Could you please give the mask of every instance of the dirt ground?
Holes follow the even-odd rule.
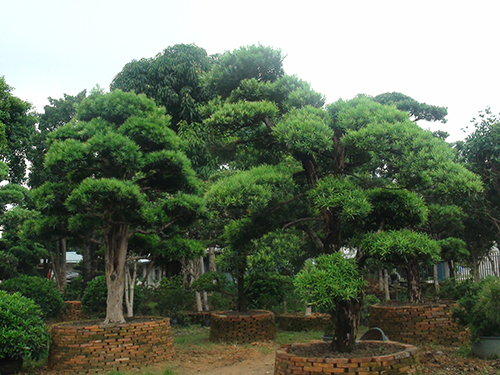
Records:
[[[258,344],[262,347],[244,347],[233,345],[221,345],[214,349],[206,350],[184,350],[178,351],[176,358],[171,361],[168,367],[177,375],[265,375],[274,373],[274,351],[277,345],[271,344]],[[458,375],[467,374],[490,375],[500,375],[500,360],[483,360],[462,354],[460,348],[434,347],[423,347],[420,354],[422,375]]]
[[[212,347],[186,348],[176,349],[176,356],[166,364],[151,366],[136,373],[140,375],[162,375],[166,374],[185,375],[265,375],[274,373],[274,354],[277,344],[270,342],[243,346],[226,344],[216,345]],[[421,347],[420,358],[422,371],[422,375],[460,375],[467,374],[490,375],[500,375],[500,359],[494,360],[483,360],[472,357],[459,348],[433,347]],[[48,372],[39,369],[35,372],[25,372],[25,374],[31,374],[56,375],[52,372]]]
[[[276,347],[272,344],[259,344],[267,346],[270,352],[262,352],[262,348],[248,348],[236,346],[223,345],[214,350],[202,351],[190,350],[179,352],[169,367],[177,374],[188,375],[200,374],[205,375],[265,375],[274,373],[274,351]],[[500,375],[500,360],[483,360],[462,354],[460,348],[434,347],[423,347],[420,354],[422,371],[422,375],[458,375],[467,374],[490,375]]]

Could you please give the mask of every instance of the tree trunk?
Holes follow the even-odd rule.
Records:
[[[49,251],[49,255],[51,259],[51,262],[57,289],[60,291],[63,291],[66,285],[66,238],[62,238],[55,242],[55,251]]]
[[[384,291],[384,285],[383,270],[378,270],[378,275],[379,283],[378,281],[379,290],[380,292]]]
[[[105,245],[105,272],[107,288],[107,304],[105,324],[120,323],[125,322],[123,311],[124,283],[125,268],[129,234],[129,225],[123,224],[119,225],[114,225],[107,229],[104,235]]]
[[[209,271],[212,272],[216,272],[215,255],[215,248],[213,247],[209,247],[209,253],[208,257],[209,261]]]
[[[449,270],[449,275],[450,279],[456,278],[455,277],[455,273],[454,262],[451,260],[449,260],[447,261]]]
[[[284,283],[282,283],[282,292],[283,310],[283,314],[287,314],[287,298],[286,294],[285,287]]]
[[[387,269],[384,269],[383,271],[384,275],[383,280],[385,296],[385,301],[389,301],[390,300],[389,285],[389,275]]]
[[[407,272],[408,294],[407,292],[408,303],[423,303],[422,298],[419,287],[420,281],[420,275],[419,264],[417,260],[411,260],[406,267]]]
[[[96,249],[97,244],[91,241],[87,241],[83,249],[82,256],[82,284],[83,290],[85,290],[87,283],[94,279],[96,272],[96,267],[94,266]]]
[[[436,264],[434,264],[433,269],[433,273],[435,289],[436,293],[439,295],[440,292],[440,288],[438,274],[438,265]]]
[[[359,327],[361,314],[361,309],[363,302],[364,296],[360,295],[359,300],[342,301],[336,305],[336,311],[331,313],[332,318],[334,321],[334,336],[331,345],[332,350],[344,353],[347,352],[351,352],[354,348]]]
[[[476,283],[480,282],[479,263],[478,258],[475,256],[472,257],[473,263],[473,278]]]
[[[206,291],[203,291],[203,299],[204,311],[210,311],[210,308],[208,302],[208,295]]]
[[[247,303],[245,290],[244,281],[244,275],[240,274],[242,275],[238,275],[237,280],[238,301],[238,311],[241,312],[246,312],[247,310]]]
[[[133,308],[134,306],[134,302],[135,284],[137,276],[137,260],[132,260],[133,266],[133,272],[131,277],[130,270],[128,266],[126,267],[125,276],[125,301],[127,309],[127,317],[134,317],[134,312]]]
[[[202,303],[201,296],[200,292],[195,292],[196,302],[197,310],[198,312],[202,312]]]

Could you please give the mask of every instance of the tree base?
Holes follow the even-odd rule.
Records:
[[[452,309],[456,304],[452,302],[426,305],[393,305],[389,306],[377,305],[370,306],[369,327],[377,327],[383,330],[383,331],[390,340],[412,344],[423,343],[432,343],[442,345],[456,345],[466,342],[467,336],[465,329],[454,322],[451,315]]]
[[[357,356],[356,351],[351,352],[349,356],[336,358],[328,356],[324,357],[308,356],[300,356],[292,352],[296,349],[304,349],[311,352],[318,351],[323,352],[328,350],[329,344],[319,341],[315,342],[282,345],[276,352],[275,357],[275,375],[286,375],[299,374],[306,375],[347,373],[365,373],[374,374],[418,374],[419,368],[418,349],[411,345],[388,341],[383,342],[377,341],[361,341],[374,346],[384,346],[392,354],[361,356]]]
[[[173,357],[175,353],[169,319],[160,317],[138,317],[131,319],[127,322],[122,324],[102,325],[102,321],[86,321],[56,324],[51,327],[52,343],[49,353],[48,366],[51,370],[60,371],[67,371],[73,373],[86,373],[90,371],[103,372],[129,370],[133,368],[140,368],[153,363],[163,362]]]
[[[276,339],[276,328],[274,316],[273,312],[262,310],[251,310],[246,313],[242,313],[230,311],[212,313],[210,325],[210,341],[215,342],[231,342],[246,343],[267,341]]]

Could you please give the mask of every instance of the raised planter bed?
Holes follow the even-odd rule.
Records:
[[[304,313],[291,313],[289,314],[278,314],[276,318],[277,329],[278,328],[285,331],[293,331],[298,332],[302,331],[319,330],[324,330],[328,324],[330,320],[330,315],[328,314],[313,313],[312,315],[306,317]]]
[[[369,327],[377,327],[381,329],[390,340],[412,344],[423,343],[432,343],[442,345],[458,345],[465,342],[467,338],[465,328],[454,322],[451,316],[452,308],[457,305],[453,303],[438,303],[440,304],[422,305],[408,305],[404,306],[394,305],[389,306],[381,305],[374,305],[370,307]]]
[[[276,351],[275,358],[275,375],[289,375],[293,374],[308,375],[315,375],[319,373],[326,374],[352,373],[376,375],[380,374],[416,374],[419,370],[418,350],[415,346],[389,341],[382,342],[378,341],[362,341],[361,343],[378,346],[385,346],[390,354],[362,356],[356,358],[356,352],[351,353],[348,357],[342,357],[326,356],[322,357],[316,356],[305,356],[294,354],[295,349],[305,349],[305,351],[325,351],[329,347],[329,343],[319,342],[292,344],[283,345]]]
[[[52,341],[49,353],[48,365],[49,369],[57,371],[67,371],[73,373],[98,373],[103,372],[129,370],[133,368],[139,368],[152,363],[163,362],[173,357],[175,353],[169,319],[160,317],[141,317],[133,318],[126,323],[113,325],[102,325],[98,320],[55,324],[51,327]]]
[[[251,310],[246,313],[242,313],[231,311],[216,312],[211,314],[210,329],[209,339],[213,342],[233,342],[244,343],[268,341],[276,339],[276,326],[273,312],[262,310]]]

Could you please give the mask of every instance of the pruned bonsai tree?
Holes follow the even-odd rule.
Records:
[[[59,128],[50,135],[50,144],[45,163],[51,172],[64,178],[74,187],[64,203],[70,212],[69,225],[71,230],[83,236],[89,235],[88,240],[97,241],[104,247],[105,272],[108,295],[105,323],[120,323],[125,321],[123,311],[124,279],[129,239],[136,233],[151,235],[159,233],[166,237],[176,233],[193,222],[203,210],[197,179],[189,161],[185,155],[182,142],[170,127],[170,117],[151,100],[143,96],[117,90],[107,94],[94,92],[79,105],[75,117],[67,124]],[[100,232],[101,238],[89,236]]]
[[[332,351],[348,352],[353,350],[356,338],[353,333],[358,330],[360,319],[360,313],[363,301],[363,289],[365,282],[354,258],[348,258],[341,252],[336,253],[322,255],[312,260],[308,260],[303,268],[294,279],[294,285],[303,299],[320,308],[328,310],[332,317],[334,327],[333,338],[331,345]]]

